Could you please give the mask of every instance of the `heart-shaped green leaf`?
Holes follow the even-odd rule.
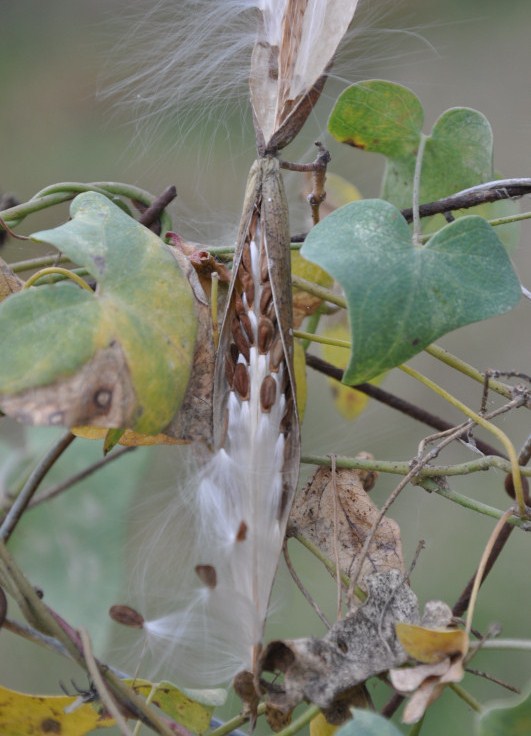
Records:
[[[196,323],[192,293],[170,249],[158,237],[131,218],[104,196],[90,191],[78,196],[71,205],[72,220],[52,230],[38,233],[32,239],[56,246],[77,264],[84,266],[97,282],[95,294],[68,283],[31,287],[8,298],[0,306],[0,331],[3,357],[0,367],[0,403],[6,413],[36,424],[94,424],[107,427],[127,427],[146,434],[154,434],[162,430],[176,414],[188,385],[196,331]]]
[[[351,86],[339,96],[328,123],[329,130],[336,139],[349,145],[385,155],[387,162],[382,188],[382,197],[400,209],[412,207],[413,178],[424,118],[423,106],[413,92],[399,84],[378,80],[369,80]],[[454,108],[446,111],[439,117],[426,141],[423,155],[420,188],[420,203],[432,202],[470,187],[496,178],[493,168],[493,143],[491,126],[483,114],[468,108]],[[474,214],[495,217],[508,216],[514,212],[514,204],[508,200],[484,206],[483,211],[473,210]],[[432,232],[446,224],[440,215],[423,222],[424,232]],[[506,245],[511,244],[515,235],[509,232]]]
[[[324,268],[341,284],[347,298],[352,339],[352,353],[343,380],[349,386],[365,381],[407,360],[440,336],[464,325],[509,311],[520,299],[520,288],[509,259],[493,228],[484,219],[474,216],[461,218],[443,228],[423,247],[413,246],[408,225],[395,207],[381,200],[367,200],[349,204],[332,213],[309,233],[302,250],[303,256]]]

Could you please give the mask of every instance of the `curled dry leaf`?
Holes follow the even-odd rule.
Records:
[[[335,482],[330,468],[320,467],[308,484],[297,496],[291,512],[288,535],[302,534],[317,546],[330,559],[335,559],[335,546],[337,542],[340,568],[347,576],[354,560],[360,551],[380,512],[367,493],[374,481],[374,474],[359,470],[347,469],[336,469]],[[378,526],[362,569],[360,584],[364,588],[364,578],[377,572],[397,570],[402,572],[404,568],[399,525],[385,516]],[[367,453],[358,455],[359,458],[371,458]],[[335,508],[337,508],[337,526],[335,522]],[[337,505],[334,499],[337,492]]]
[[[24,282],[12,271],[4,260],[0,258],[0,301],[1,301],[12,294],[21,290],[24,284]]]
[[[420,620],[416,596],[404,581],[403,576],[397,569],[368,576],[365,581],[369,595],[365,604],[336,623],[322,639],[311,638],[273,641],[264,649],[258,665],[259,676],[264,672],[284,673],[284,681],[281,685],[276,681],[271,684],[259,679],[269,704],[285,712],[290,712],[302,699],[317,704],[331,723],[340,723],[351,717],[349,707],[358,695],[359,685],[372,676],[404,663],[408,658],[396,636],[394,624],[399,621],[415,623]]]
[[[404,710],[402,721],[407,724],[417,723],[423,716],[428,706],[440,696],[446,684],[461,681],[464,675],[463,660],[469,650],[468,634],[463,630],[434,628],[405,623],[397,623],[395,628],[398,638],[404,649],[408,654],[422,664],[402,669],[391,669],[389,673],[392,686],[402,694],[411,696]],[[436,625],[449,620],[448,613],[443,607],[436,608],[436,602],[432,602],[432,608],[423,618],[424,625],[428,621]]]

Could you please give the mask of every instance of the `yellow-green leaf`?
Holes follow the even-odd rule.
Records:
[[[34,234],[33,240],[56,246],[74,262],[84,267],[98,284],[94,293],[65,282],[29,288],[6,299],[0,306],[0,328],[3,358],[0,367],[0,404],[6,413],[33,424],[92,425],[119,428],[130,428],[145,434],[156,434],[166,427],[178,411],[189,380],[196,333],[194,298],[171,250],[155,235],[126,214],[103,195],[88,191],[76,197],[71,206],[72,220],[54,229]]]
[[[0,735],[5,736],[49,736],[57,733],[63,736],[85,736],[97,728],[111,727],[115,724],[114,720],[103,714],[101,708],[95,705],[81,703],[76,707],[76,701],[80,700],[78,696],[51,696],[26,694],[0,687]]]

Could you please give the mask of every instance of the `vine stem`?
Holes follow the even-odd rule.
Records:
[[[517,639],[494,639],[481,642],[481,649],[513,650],[524,651],[531,651],[531,640]]]
[[[249,715],[238,714],[238,715],[227,721],[209,733],[208,736],[226,736],[247,722],[249,719]],[[265,713],[266,707],[265,703],[258,704],[257,715],[262,715]]]
[[[490,554],[495,543],[503,527],[513,513],[512,509],[508,509],[501,517],[498,521],[493,530],[486,545],[476,572],[468,606],[465,630],[468,636],[470,634],[475,607],[479,591]]]
[[[477,382],[483,384],[486,376],[469,364],[438,345],[434,343],[424,348],[424,351],[433,357],[476,381]],[[329,344],[334,346],[351,350],[352,346],[350,341],[334,338],[330,338],[312,333],[298,330],[294,330],[294,336],[309,342],[315,342],[323,344]],[[489,379],[489,388],[505,398],[511,399],[513,395],[510,386],[494,379]],[[320,296],[325,300],[330,301],[328,297],[318,294],[316,290],[311,292],[316,296]],[[318,287],[318,291],[333,294],[322,287]],[[342,306],[337,299],[336,301],[337,306]]]
[[[100,698],[106,709],[116,722],[116,724],[123,736],[133,736],[133,735],[127,724],[125,719],[114,701],[105,684],[93,655],[91,644],[88,633],[84,628],[80,628],[79,633],[83,649],[83,653],[89,674],[94,684]]]
[[[312,705],[290,724],[285,728],[277,732],[277,736],[293,736],[301,730],[320,713],[320,709],[317,705]]]
[[[500,456],[484,456],[470,461],[452,465],[430,466],[417,469],[419,478],[430,477],[464,475],[495,468],[507,473],[511,471],[511,466],[509,462]],[[401,461],[386,461],[347,457],[337,455],[337,468],[357,469],[388,473],[398,475],[406,475],[411,469],[410,462]],[[301,463],[313,465],[319,465],[330,466],[329,456],[311,455],[302,455]],[[531,476],[531,468],[519,466],[523,476]]]
[[[424,376],[419,372],[407,365],[402,365],[398,367],[405,373],[430,389],[471,419],[477,424],[485,429],[498,438],[505,448],[511,464],[515,496],[517,501],[519,512],[522,517],[526,517],[526,508],[521,475],[516,451],[512,443],[504,432],[486,419],[472,410],[437,384]]]
[[[422,246],[422,230],[420,212],[419,208],[420,202],[420,195],[421,175],[424,152],[427,140],[427,136],[421,132],[416,159],[413,181],[412,203],[413,219],[413,229],[412,240],[414,245],[418,247]]]
[[[475,711],[479,713],[483,710],[481,704],[469,693],[461,686],[456,683],[450,683],[449,686],[452,691],[460,698],[465,702]]]
[[[75,439],[75,435],[68,431],[57,441],[35,467],[7,513],[0,528],[0,539],[3,543],[7,542],[34,494],[45,476],[61,455]]]
[[[42,269],[28,278],[24,284],[23,289],[31,288],[40,278],[53,274],[58,274],[75,282],[80,287],[92,293],[91,287],[77,274],[71,270],[55,266]]]

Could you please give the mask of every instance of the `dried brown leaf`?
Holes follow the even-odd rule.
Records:
[[[335,545],[337,540],[340,569],[348,575],[354,559],[360,553],[367,535],[372,528],[379,514],[378,510],[364,488],[375,476],[364,471],[349,469],[337,469],[334,483],[331,468],[320,467],[308,484],[297,496],[291,512],[288,534],[302,534],[317,546],[330,559],[335,559]],[[377,572],[396,570],[402,572],[404,568],[399,526],[396,522],[386,517],[379,524],[362,569],[360,584],[364,588],[364,578]],[[334,524],[334,494],[337,490],[338,527]]]
[[[396,570],[370,575],[366,580],[369,596],[365,604],[336,623],[322,639],[311,638],[273,641],[266,647],[259,661],[258,672],[280,672],[284,674],[284,684],[260,682],[270,705],[288,713],[303,699],[320,706],[330,722],[339,723],[350,717],[349,707],[359,692],[358,686],[368,678],[405,662],[407,657],[396,636],[394,624],[399,621],[418,622],[419,616],[416,596],[404,582],[402,574]]]
[[[24,284],[24,282],[12,271],[4,260],[0,258],[0,302],[12,294],[21,290]]]

